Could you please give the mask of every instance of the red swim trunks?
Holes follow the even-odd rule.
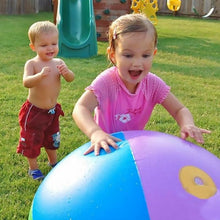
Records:
[[[20,153],[27,157],[31,158],[35,158],[39,156],[41,147],[46,147],[44,148],[55,150],[59,148],[60,142],[59,119],[59,115],[65,116],[62,110],[60,104],[56,104],[54,108],[47,110],[38,108],[32,104],[27,100],[22,106],[19,115],[19,123],[21,128],[20,133],[20,138],[19,143],[17,147],[17,153]]]

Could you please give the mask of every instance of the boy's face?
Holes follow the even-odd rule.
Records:
[[[36,52],[39,57],[40,58],[45,61],[48,61],[52,59],[57,56],[59,50],[58,47],[58,33],[56,32],[43,32],[37,37],[36,38],[34,44],[30,44],[31,49]]]
[[[115,51],[110,54],[111,58],[115,64],[118,68],[119,74],[122,80],[127,88],[131,93],[135,92],[138,84],[148,73],[150,70],[152,65],[153,57],[156,53],[156,49],[154,43],[154,37],[152,33],[148,32],[136,32],[132,33],[128,33],[120,35],[118,37],[115,49]]]

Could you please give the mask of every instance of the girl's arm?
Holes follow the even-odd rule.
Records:
[[[179,125],[181,134],[181,138],[186,139],[189,135],[192,139],[193,138],[199,143],[200,143],[204,144],[203,133],[211,133],[210,131],[205,129],[199,128],[196,126],[195,126],[192,114],[191,113],[185,106],[181,104],[177,98],[170,92],[165,100],[163,101],[162,106],[169,112]]]
[[[91,144],[90,148],[83,154],[87,154],[93,151],[95,151],[95,155],[99,155],[99,152],[102,147],[106,152],[110,152],[109,144],[110,145],[117,150],[118,147],[116,143],[116,142],[121,140],[108,134],[101,129],[96,123],[93,118],[93,114],[94,110],[98,105],[98,103],[96,97],[92,91],[86,91],[80,98],[75,105],[72,116],[75,121],[77,125],[81,130],[83,132],[91,139]]]

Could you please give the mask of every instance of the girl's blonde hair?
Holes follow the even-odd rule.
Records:
[[[114,52],[115,51],[117,39],[119,35],[127,33],[136,32],[147,32],[149,31],[153,33],[154,39],[154,45],[156,49],[157,43],[157,32],[154,26],[150,20],[143,14],[127,14],[121,16],[114,21],[112,23],[109,28],[108,37],[109,41],[108,58],[110,59],[109,54],[110,56],[110,52]]]
[[[58,35],[58,30],[56,26],[56,25],[49,21],[38,21],[40,22],[35,22],[35,23],[31,25],[28,31],[28,36],[31,43],[34,44],[36,39],[41,33],[56,32],[57,32]]]

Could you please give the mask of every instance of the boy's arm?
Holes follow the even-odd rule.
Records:
[[[43,68],[41,72],[35,74],[34,69],[34,67],[31,61],[27,61],[24,68],[23,81],[23,85],[28,88],[31,88],[36,86],[42,79],[42,78],[46,77],[49,73],[50,72],[50,68],[47,67]]]

